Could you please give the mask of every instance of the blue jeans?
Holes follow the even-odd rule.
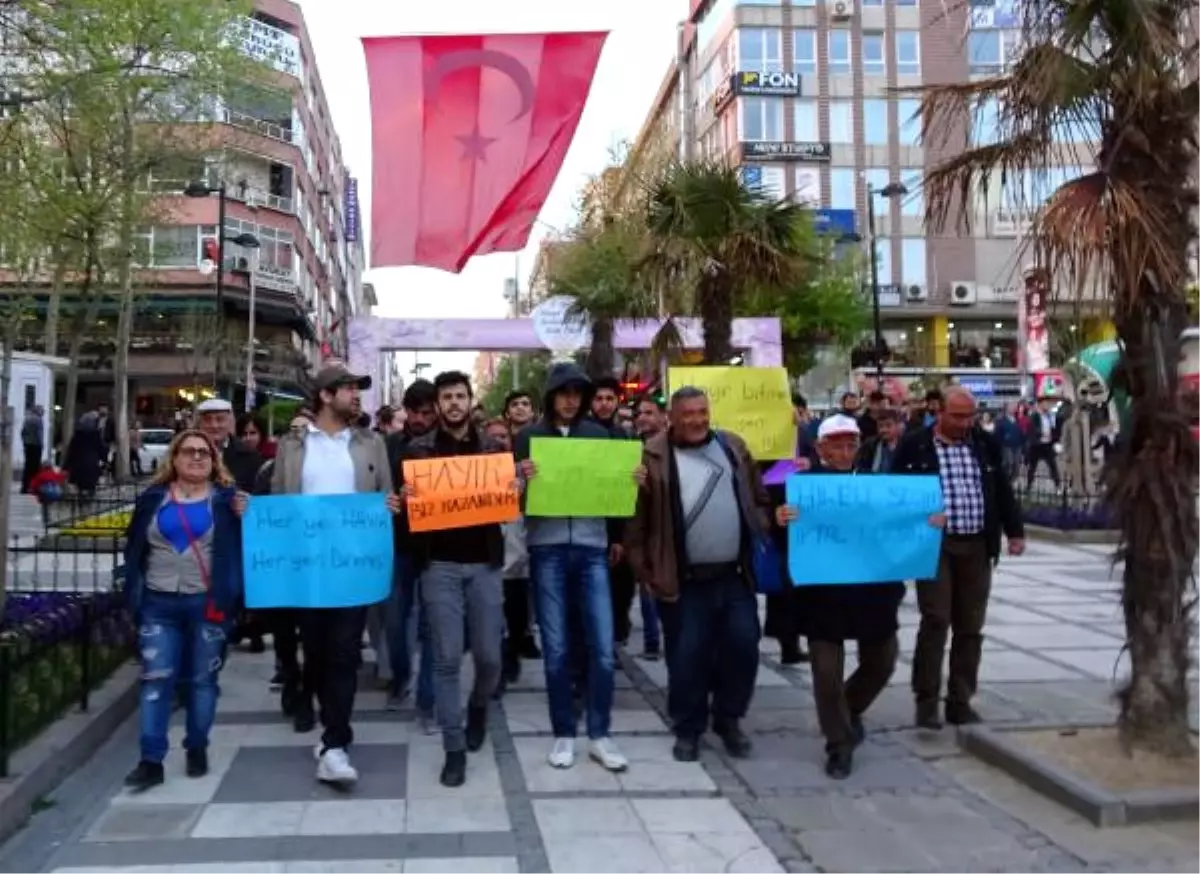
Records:
[[[660,652],[660,620],[655,599],[642,590],[639,597],[641,614],[643,625],[643,648],[645,652]]]
[[[186,711],[186,733],[184,745],[187,750],[205,750],[214,720],[218,695],[217,676],[222,666],[226,637],[224,626],[205,620],[206,594],[182,595],[161,593],[149,590],[145,593],[139,621],[139,644],[142,667],[140,706],[140,744],[142,761],[161,763],[169,748],[168,733],[177,682],[184,683]]]
[[[529,547],[531,572],[534,583],[552,729],[555,737],[573,737],[577,734],[569,655],[585,642],[569,640],[572,624],[568,618],[573,605],[578,609],[588,655],[586,718],[588,737],[592,739],[607,737],[609,733],[613,692],[614,665],[612,608],[608,572],[607,549],[569,545]]]

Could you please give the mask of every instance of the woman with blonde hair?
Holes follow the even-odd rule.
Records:
[[[125,592],[138,627],[142,674],[140,704],[140,761],[124,782],[139,792],[163,782],[170,719],[177,683],[183,688],[186,717],[186,774],[196,778],[208,773],[207,748],[218,697],[217,676],[222,665],[229,623],[235,618],[242,587],[241,527],[239,518],[245,508],[245,497],[237,492],[214,444],[203,432],[188,429],[176,435],[149,488],[138,497],[126,535],[125,560]]]

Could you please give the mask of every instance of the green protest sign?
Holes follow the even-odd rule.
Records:
[[[631,517],[635,512],[637,493],[633,472],[641,463],[642,444],[634,440],[557,438],[531,439],[530,457],[536,467],[536,475],[528,482],[526,515],[537,517]]]

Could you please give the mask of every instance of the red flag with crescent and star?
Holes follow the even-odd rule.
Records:
[[[471,35],[363,38],[370,87],[373,165],[371,267],[421,265],[459,273],[472,256],[517,251],[525,247],[539,212],[548,197],[579,124],[607,33]]]

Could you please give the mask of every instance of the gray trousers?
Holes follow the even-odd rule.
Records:
[[[502,569],[482,564],[464,564],[433,561],[422,574],[420,588],[433,650],[435,703],[438,722],[443,734],[444,749],[448,752],[465,750],[465,729],[460,683],[465,630],[469,630],[471,652],[474,664],[474,685],[469,700],[470,707],[487,707],[500,679],[503,629]]]

